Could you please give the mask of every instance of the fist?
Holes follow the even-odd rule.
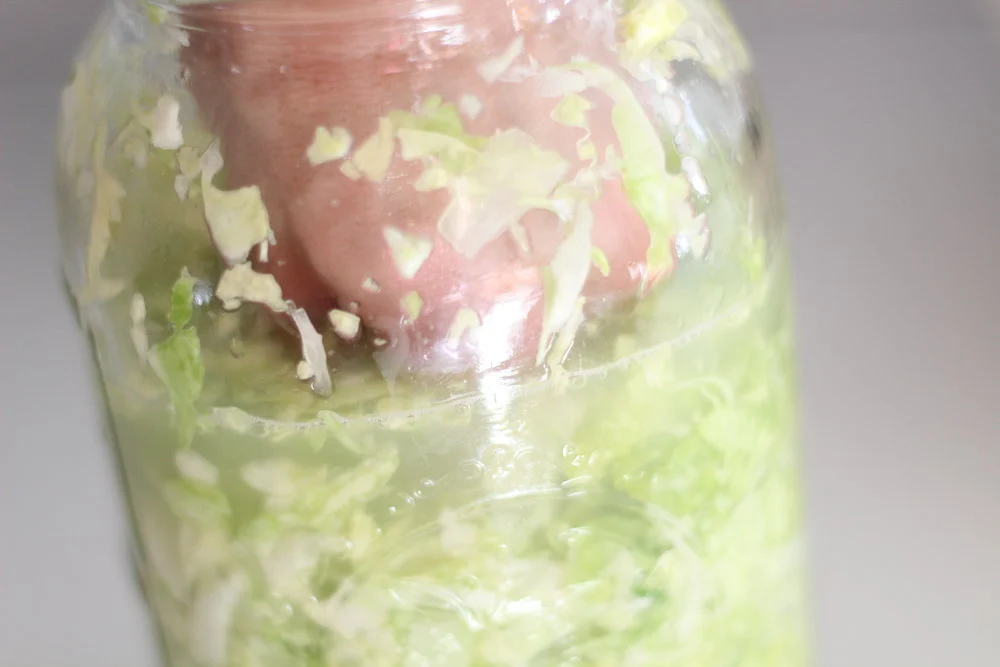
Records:
[[[277,241],[257,270],[274,274],[286,298],[305,308],[318,323],[332,307],[357,313],[369,338],[394,349],[408,367],[450,372],[472,367],[481,370],[534,360],[552,326],[546,325],[546,271],[574,229],[573,221],[551,203],[553,192],[617,147],[609,100],[590,88],[579,92],[586,122],[573,122],[558,114],[565,97],[545,90],[540,73],[581,56],[610,68],[617,67],[612,36],[599,34],[591,23],[568,16],[535,15],[500,0],[454,0],[447,6],[414,1],[409,13],[388,0],[254,0],[187,6],[184,21],[191,29],[181,58],[188,71],[190,89],[209,128],[220,138],[229,188],[258,185]],[[580,295],[593,304],[636,294],[645,279],[648,228],[625,196],[620,176],[606,170],[590,184],[588,232],[598,260],[588,267]],[[471,146],[450,157],[471,161],[507,141],[518,148],[507,161],[499,147],[491,190],[483,192],[483,181],[450,179],[436,163],[442,154],[409,156],[398,117],[417,122],[431,117],[450,119]],[[319,128],[338,135],[346,153],[327,159],[310,154]],[[536,201],[518,201],[526,188]]]

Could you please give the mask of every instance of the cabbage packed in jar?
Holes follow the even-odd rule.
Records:
[[[127,0],[108,10],[83,52],[63,98],[59,178],[64,269],[92,346],[133,520],[138,570],[170,667],[801,667],[804,663],[788,285],[778,196],[745,49],[723,8],[713,0],[242,0],[174,5]]]

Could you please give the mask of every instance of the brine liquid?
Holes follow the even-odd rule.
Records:
[[[141,575],[163,631],[170,667],[381,667],[800,667],[803,663],[797,488],[786,286],[781,276],[769,275],[751,291],[680,336],[654,345],[621,334],[600,363],[523,386],[484,379],[470,398],[412,410],[354,415],[341,419],[330,413],[302,422],[259,420],[221,400],[201,414],[192,446],[183,449],[167,399],[141,398],[127,380],[107,378],[108,395],[141,543]]]

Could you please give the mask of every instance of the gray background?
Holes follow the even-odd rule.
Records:
[[[996,10],[982,0],[732,0],[756,52],[787,194],[795,272],[817,667],[997,667],[1000,663],[1000,86]],[[60,291],[50,190],[51,142],[59,88],[68,60],[101,0],[0,0],[0,434],[0,664],[4,667],[139,667],[154,664],[142,609],[129,574],[116,484],[92,402],[85,350]]]

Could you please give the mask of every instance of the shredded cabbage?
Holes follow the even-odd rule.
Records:
[[[313,140],[307,150],[307,158],[312,167],[328,162],[342,159],[349,154],[352,144],[352,137],[349,131],[341,127],[330,129],[321,126],[316,129]]]
[[[659,134],[629,85],[610,70],[588,62],[577,62],[573,66],[585,75],[591,85],[603,91],[613,101],[612,122],[620,145],[622,180],[627,195],[649,228],[650,234],[650,246],[647,253],[647,271],[654,276],[668,274],[673,270],[675,262],[672,241],[678,225],[687,224],[691,216],[691,208],[689,202],[690,186],[686,179],[668,172],[666,156]]]
[[[294,323],[298,330],[302,351],[302,359],[312,371],[311,376],[313,380],[311,386],[316,393],[322,396],[328,396],[333,389],[327,364],[327,357],[322,338],[313,325],[305,310],[297,308],[290,311]]]
[[[448,339],[453,342],[458,342],[467,332],[474,331],[481,326],[481,319],[476,311],[470,308],[462,308],[457,312],[449,329]]]
[[[173,287],[168,321],[174,329],[168,338],[153,347],[151,358],[154,370],[169,392],[180,443],[185,447],[190,444],[194,436],[197,418],[196,402],[201,393],[205,376],[205,368],[201,353],[201,345],[197,330],[190,323],[193,313],[193,294],[195,281],[185,270]]]
[[[300,360],[296,367],[296,377],[302,381],[310,380],[315,377],[315,373],[309,363],[304,360]]]
[[[121,201],[127,196],[119,181],[108,172],[104,165],[104,154],[107,139],[106,128],[101,126],[93,142],[91,170],[93,181],[93,193],[89,243],[87,250],[86,273],[86,284],[80,297],[85,301],[99,301],[111,298],[119,293],[125,286],[123,282],[116,280],[109,280],[102,275],[101,268],[111,243],[112,235],[112,225],[121,222]]]
[[[130,309],[130,315],[131,323],[130,336],[141,364],[145,365],[149,352],[149,341],[145,323],[147,313],[144,297],[139,293],[135,293],[133,297]]]
[[[481,113],[483,109],[483,103],[477,96],[470,94],[465,94],[460,97],[459,102],[459,109],[463,115],[472,120],[476,119]]]
[[[218,468],[202,456],[189,449],[178,451],[175,457],[175,462],[181,476],[189,480],[209,486],[217,485],[219,475]]]
[[[412,323],[420,316],[424,303],[423,299],[418,292],[413,291],[406,294],[401,300],[401,307],[408,323]]]
[[[591,251],[591,258],[594,265],[604,277],[608,277],[610,275],[611,269],[609,262],[604,252],[599,248],[593,247]]]
[[[561,68],[552,67],[541,71],[535,79],[536,85],[542,97],[563,97],[584,92],[588,86],[586,79],[582,74]]]
[[[532,207],[530,201],[547,198],[566,175],[569,165],[558,153],[540,148],[530,136],[519,130],[506,130],[492,136],[469,169],[454,176],[449,186],[452,197],[438,223],[439,234],[459,252],[469,258],[474,258],[482,248],[513,227]]]
[[[625,53],[634,58],[647,57],[663,44],[669,42],[676,34],[679,28],[690,18],[690,14],[681,0],[638,0],[633,6],[620,20],[620,31]]]
[[[563,98],[553,111],[551,116],[555,121],[568,127],[587,128],[588,126],[587,113],[594,107],[593,103],[576,93],[570,93],[563,97]]]
[[[363,175],[357,166],[351,162],[346,161],[341,164],[340,169],[341,172],[344,176],[353,181],[357,181],[361,179]]]
[[[482,387],[492,409],[454,423],[448,406],[379,421],[347,420],[328,413],[311,422],[268,422],[233,408],[219,408],[199,432],[196,446],[177,455],[162,487],[165,505],[187,535],[180,554],[191,588],[179,588],[188,606],[175,613],[191,629],[172,641],[203,663],[251,667],[273,660],[283,664],[448,665],[602,664],[641,667],[686,664],[799,667],[801,659],[794,469],[789,433],[790,377],[785,359],[785,315],[774,303],[774,287],[687,343],[652,348],[631,333],[616,340],[614,353],[622,362],[590,377],[562,368],[563,382],[502,398],[503,383]],[[563,361],[583,319],[579,297],[546,358],[551,366]],[[519,417],[516,438],[495,426],[502,408]],[[160,554],[153,579],[170,576],[170,560]],[[232,470],[239,482],[225,481]]]
[[[569,234],[557,250],[545,273],[546,301],[540,348],[537,357],[537,363],[541,364],[544,360],[555,335],[571,320],[591,267],[592,255],[591,230],[594,222],[591,207],[586,201],[581,201],[577,205]]]
[[[525,213],[532,208],[530,202],[546,198],[565,176],[569,165],[558,153],[542,149],[528,134],[516,129],[501,131],[487,138],[468,135],[454,106],[433,98],[425,103],[420,113],[394,112],[389,116],[399,139],[403,159],[409,161],[421,160],[425,165],[425,171],[414,186],[419,192],[449,187],[451,200],[438,222],[438,231],[457,251],[470,258],[475,257],[483,247],[516,226]]]
[[[328,317],[335,333],[341,338],[348,341],[355,340],[359,335],[361,322],[359,317],[353,313],[338,309],[335,309],[328,312]]]
[[[496,57],[488,60],[481,64],[477,70],[481,77],[488,83],[492,83],[500,79],[503,74],[510,69],[513,64],[524,53],[524,36],[518,36],[505,50]]]
[[[184,201],[190,195],[192,190],[191,186],[201,171],[202,165],[202,160],[197,150],[190,146],[183,146],[177,152],[176,157],[178,173],[176,174],[174,182],[174,189],[179,200]]]
[[[262,201],[258,186],[250,186],[231,191],[219,190],[212,182],[223,166],[223,160],[217,144],[213,144],[202,157],[202,171],[201,184],[205,215],[213,241],[230,266],[246,262],[253,247],[272,237],[268,213]]]
[[[395,148],[395,127],[389,118],[381,118],[376,132],[358,147],[351,159],[351,163],[361,175],[374,182],[384,182],[390,166]]]
[[[394,226],[386,226],[383,230],[383,235],[389,248],[391,257],[398,273],[405,280],[412,279],[430,256],[433,249],[433,240],[420,235],[407,233]]]
[[[142,119],[143,123],[149,131],[151,143],[158,149],[175,150],[180,148],[184,143],[183,131],[180,122],[180,102],[173,96],[168,94],[160,97],[152,111]]]
[[[273,311],[279,313],[287,312],[288,308],[287,302],[282,298],[282,290],[273,275],[259,273],[253,270],[251,264],[247,262],[235,266],[224,271],[216,288],[216,295],[227,310],[236,310],[243,302],[247,301],[265,305]]]
[[[247,588],[246,580],[239,574],[234,574],[222,580],[211,584],[196,597],[190,617],[191,651],[194,658],[207,667],[226,667],[229,633],[236,607]]]

